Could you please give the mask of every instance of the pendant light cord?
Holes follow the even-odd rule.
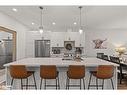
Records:
[[[39,7],[41,11],[41,20],[40,27],[42,27],[42,16],[43,12],[42,14],[43,8],[44,7]]]
[[[80,11],[80,29],[81,27],[81,10],[82,6],[79,7]]]

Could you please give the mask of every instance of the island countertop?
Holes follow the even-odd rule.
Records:
[[[67,66],[72,65],[84,65],[90,67],[92,67],[100,65],[112,65],[117,66],[119,65],[111,62],[96,58],[91,58],[93,57],[89,58],[82,58],[84,59],[80,62],[72,60],[62,60],[62,58],[27,58],[19,60],[9,63],[8,63],[3,66],[7,67],[11,65],[25,65],[29,67],[29,66],[32,67],[30,66],[35,67],[39,67],[41,65],[55,65],[59,67]]]

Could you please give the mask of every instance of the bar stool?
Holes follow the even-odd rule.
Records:
[[[41,76],[40,88],[41,90],[42,82],[43,78],[44,80],[44,84],[45,82],[44,89],[46,89],[46,87],[51,86],[55,86],[57,90],[57,86],[60,90],[59,78],[58,74],[59,76],[59,74],[55,65],[41,65],[40,68],[40,78]],[[56,85],[46,85],[46,79],[56,79]],[[57,83],[58,83],[58,84],[57,85]]]
[[[85,75],[85,66],[81,65],[69,65],[69,67],[67,73],[66,87],[66,89],[69,89],[70,86],[76,86],[74,87],[80,86],[80,90],[81,88],[81,80],[83,80],[83,85],[85,90],[85,83],[84,79]],[[70,85],[70,79],[79,79],[80,81],[80,85]]]
[[[103,90],[104,86],[104,80],[109,79],[111,80],[112,87],[114,90],[113,80],[112,79],[114,72],[114,66],[112,65],[99,65],[96,71],[90,71],[90,77],[88,86],[88,90],[90,86],[94,86],[93,87],[95,86],[98,90],[98,86],[101,86]],[[90,85],[91,81],[92,75],[96,77],[96,85]],[[98,85],[98,79],[102,79],[102,85]]]
[[[28,89],[28,86],[35,86],[35,89],[37,89],[36,82],[34,74],[34,71],[27,71],[25,65],[10,65],[10,69],[9,67],[10,71],[10,74],[12,78],[11,83],[11,87],[13,84],[14,79],[21,79],[21,88],[22,90],[24,86],[26,86],[26,89]],[[33,75],[34,83],[34,85],[28,85],[28,77],[30,76]],[[23,84],[22,79],[26,79],[26,85],[24,85]]]

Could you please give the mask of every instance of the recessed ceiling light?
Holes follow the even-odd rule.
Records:
[[[34,25],[36,23],[33,22],[30,24]]]
[[[54,22],[51,24],[55,25],[57,23]]]
[[[19,11],[15,8],[13,8],[11,9],[15,12]]]
[[[74,22],[74,26],[75,25],[78,23]]]

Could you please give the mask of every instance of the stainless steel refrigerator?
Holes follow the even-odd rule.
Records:
[[[12,62],[12,58],[13,46],[13,41],[10,39],[2,39],[4,40],[0,41],[0,69],[4,68],[4,66],[3,65],[7,63]]]
[[[50,57],[50,40],[35,40],[35,57]]]

